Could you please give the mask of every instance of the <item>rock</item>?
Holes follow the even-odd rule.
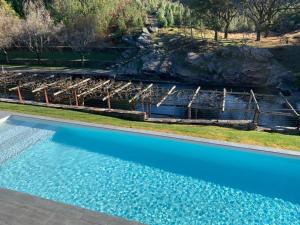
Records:
[[[160,30],[159,29],[158,27],[153,27],[151,26],[147,29],[151,32],[149,33],[156,33]]]
[[[148,46],[152,44],[152,41],[151,36],[148,35],[144,33],[138,37],[137,40],[137,46],[140,47],[144,47]]]
[[[193,64],[191,65],[195,65],[199,64],[200,56],[200,54],[192,52],[190,52],[189,54],[188,52],[186,59],[184,60],[188,63]]]
[[[142,30],[144,34],[150,34],[149,30],[147,29],[149,28],[144,27]]]
[[[123,41],[131,45],[136,45],[136,42],[132,36],[122,36],[122,41]]]
[[[215,85],[247,87],[269,87],[278,88],[288,93],[292,93],[295,80],[294,75],[276,61],[268,50],[264,49],[258,49],[251,47],[243,47],[231,46],[212,52],[202,54],[195,52],[188,52],[184,61],[178,59],[178,55],[166,51],[161,48],[149,48],[152,39],[148,40],[147,36],[141,35],[138,42],[142,48],[148,48],[145,50],[140,50],[144,53],[134,61],[135,62],[127,66],[122,73],[131,74],[141,74],[166,76],[179,80],[194,83],[200,82],[204,84]],[[158,42],[158,46],[163,45]]]
[[[123,51],[121,54],[122,57],[126,59],[126,58],[130,58],[128,57],[132,54],[132,50],[130,49],[126,49],[128,50]]]
[[[177,38],[173,38],[169,40],[170,43],[175,42],[179,39]]]

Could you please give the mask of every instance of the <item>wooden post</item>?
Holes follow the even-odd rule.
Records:
[[[250,94],[252,95],[253,100],[255,103],[256,108],[253,120],[253,122],[256,126],[258,124],[260,113],[260,108],[257,100],[253,91],[254,90],[250,90]]]
[[[225,112],[226,101],[226,97],[227,91],[224,87],[223,93],[223,97],[222,108],[222,112]]]
[[[109,91],[108,90],[107,99],[108,109],[111,110],[111,96]]]
[[[141,97],[141,102],[142,112],[146,111],[145,110],[144,103],[144,96]]]
[[[259,119],[260,115],[260,111],[256,110],[255,111],[255,112],[253,120],[254,124],[256,124],[257,126]]]
[[[17,92],[19,100],[19,102],[23,104],[24,102],[23,98],[21,94],[20,87],[17,87]]]
[[[300,115],[296,110],[291,104],[285,96],[280,92],[281,93],[279,93],[281,97],[282,97],[286,104],[289,108],[291,111],[292,109],[293,114],[298,118],[297,130],[300,130]]]
[[[192,115],[192,105],[193,103],[196,99],[200,91],[201,88],[200,85],[194,93],[191,100],[188,105],[188,119],[191,119]]]
[[[188,107],[188,119],[191,119],[192,117],[192,111],[191,107]]]
[[[152,105],[152,98],[150,94],[149,101],[149,108],[148,117],[152,116],[151,115]]]
[[[47,90],[47,88],[45,88],[44,91],[44,95],[46,104],[48,105],[49,103],[48,95]]]
[[[76,106],[79,106],[79,103],[77,95],[77,90],[75,89],[73,89],[73,94],[75,101]]]

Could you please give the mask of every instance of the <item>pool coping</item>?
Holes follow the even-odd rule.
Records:
[[[216,145],[220,146],[229,147],[240,150],[251,151],[287,156],[291,156],[296,157],[300,159],[300,151],[294,150],[286,150],[269,147],[263,147],[261,146],[244,144],[225,141],[222,141],[190,136],[173,134],[169,133],[155,131],[151,131],[142,129],[129,128],[121,127],[110,125],[99,124],[79,121],[62,119],[50,117],[33,115],[29,114],[18,113],[6,111],[0,111],[0,120],[1,118],[1,113],[11,116],[18,116],[28,118],[44,120],[48,121],[64,123],[78,125],[86,127],[92,127],[101,129],[105,129],[135,133],[159,137],[174,139],[202,144]]]

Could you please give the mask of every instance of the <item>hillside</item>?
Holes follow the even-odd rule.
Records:
[[[190,32],[185,34],[183,30],[173,29],[161,29],[156,32],[151,33],[146,31],[136,39],[136,44],[140,49],[138,55],[130,58],[130,54],[124,54],[122,57],[124,63],[119,63],[118,73],[123,74],[139,76],[143,75],[149,78],[155,76],[159,79],[170,79],[192,83],[204,83],[210,85],[244,86],[253,87],[277,87],[283,90],[288,89],[296,89],[295,84],[297,81],[300,70],[298,60],[296,56],[299,52],[299,41],[300,33],[296,32],[280,36],[274,36],[267,38],[263,38],[259,44],[253,41],[247,41],[245,37],[249,37],[254,34],[238,34],[230,35],[230,39],[215,42],[210,39],[211,32],[207,32],[203,34],[193,29],[193,37]]]

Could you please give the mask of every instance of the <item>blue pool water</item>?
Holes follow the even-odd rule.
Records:
[[[73,125],[56,123],[19,117],[12,117],[6,122],[0,125],[0,187],[19,191],[49,199],[85,208],[114,215],[148,224],[177,224],[182,225],[215,224],[300,224],[300,159],[238,150],[226,147],[195,143],[117,131],[83,127]]]

